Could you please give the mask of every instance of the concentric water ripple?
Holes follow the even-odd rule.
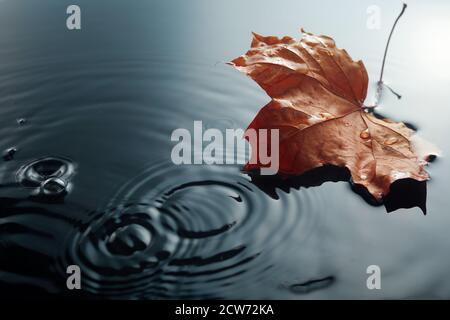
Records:
[[[57,197],[69,192],[72,186],[70,180],[75,172],[75,165],[68,159],[57,157],[44,157],[30,162],[20,168],[16,174],[16,179],[22,186],[33,189],[32,196],[51,197]]]
[[[273,253],[292,232],[303,232],[305,239],[312,228],[312,205],[309,198],[281,196],[280,200],[270,199],[233,166],[225,167],[176,166],[164,162],[151,166],[121,188],[103,210],[92,213],[91,221],[87,223],[70,238],[70,250],[61,263],[65,265],[73,263],[80,265],[85,274],[83,288],[97,294],[113,297],[156,298],[224,298],[257,282],[258,278],[277,268],[277,262],[270,259]]]
[[[157,162],[152,159],[169,158],[172,145],[170,132],[179,127],[190,129],[194,120],[202,120],[205,128],[229,129],[244,128],[266,98],[254,84],[222,64],[200,64],[157,57],[124,61],[115,58],[92,61],[79,57],[78,67],[65,82],[57,67],[59,61],[42,61],[32,67],[33,73],[41,76],[42,90],[47,91],[56,82],[64,87],[81,85],[86,94],[82,104],[68,98],[63,87],[46,105],[33,106],[25,113],[16,113],[15,118],[26,116],[29,121],[16,132],[21,135],[11,142],[18,143],[21,150],[16,161],[5,162],[9,169],[3,172],[1,182],[7,186],[14,169],[16,183],[33,194],[47,197],[46,191],[58,195],[62,186],[69,192],[62,203],[35,201],[31,204],[20,199],[10,198],[4,223],[18,225],[25,230],[31,226],[40,236],[34,244],[27,244],[25,248],[55,262],[59,277],[52,280],[52,284],[41,285],[38,281],[31,281],[35,286],[64,291],[67,265],[76,264],[81,267],[83,292],[113,298],[233,298],[262,297],[261,286],[276,286],[286,279],[285,260],[288,255],[297,256],[315,228],[323,203],[321,190],[277,190],[277,197],[270,197],[236,166],[174,166],[169,159]],[[21,95],[0,98],[3,103],[13,98],[19,100],[40,94],[35,88],[25,86]],[[33,150],[37,154],[67,154],[69,158],[42,156],[26,162],[20,156],[29,158]],[[27,78],[26,65],[9,79],[20,82]],[[65,117],[55,112],[55,105],[65,105],[69,111]],[[13,247],[15,237],[5,233],[8,246]],[[47,62],[55,68],[50,77],[46,70]],[[64,140],[55,139],[56,132],[64,135]],[[237,150],[237,160],[243,157],[242,150]],[[48,239],[58,243],[52,250]],[[144,160],[151,163],[142,171]],[[133,86],[127,86],[122,80],[126,78]],[[74,130],[81,122],[83,131]],[[124,182],[141,170],[136,177]],[[14,168],[16,162],[24,165]],[[28,219],[18,218],[17,213]]]

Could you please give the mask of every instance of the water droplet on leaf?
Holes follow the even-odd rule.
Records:
[[[398,140],[398,139],[394,137],[391,137],[387,139],[384,142],[385,145],[391,145],[397,142]]]
[[[329,119],[333,118],[333,115],[329,113],[325,112],[321,112],[320,114],[319,112],[319,116],[322,118],[326,120]]]
[[[370,138],[370,134],[368,129],[365,130],[360,133],[360,136],[362,139],[366,139]]]

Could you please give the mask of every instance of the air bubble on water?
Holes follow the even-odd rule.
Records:
[[[47,157],[35,160],[21,167],[16,174],[17,181],[26,187],[40,187],[42,183],[51,178],[59,178],[67,182],[70,180],[75,171],[75,167],[70,160],[62,158],[52,157]]]
[[[42,183],[40,187],[41,193],[45,195],[49,195],[54,196],[63,194],[66,191],[67,187],[67,182],[61,178],[57,178],[53,177],[48,179],[43,182]]]
[[[17,124],[21,126],[26,124],[27,120],[24,118],[20,118],[16,120]]]
[[[75,172],[75,165],[70,160],[56,157],[46,157],[44,158],[36,159],[19,168],[16,174],[16,180],[24,187],[34,189],[30,192],[33,196],[53,198],[58,197],[64,197],[72,188],[71,178]]]
[[[3,152],[3,158],[5,161],[9,161],[13,159],[14,156],[17,151],[17,149],[16,147],[12,147],[7,149]]]

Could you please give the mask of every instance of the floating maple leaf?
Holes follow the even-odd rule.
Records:
[[[337,48],[333,39],[326,36],[317,36],[303,31],[303,36],[300,41],[287,37],[262,36],[254,33],[250,50],[244,55],[233,60],[230,64],[248,75],[260,85],[272,99],[268,104],[261,109],[247,129],[279,129],[280,137],[280,154],[279,173],[290,175],[300,175],[310,170],[326,165],[331,165],[348,168],[354,183],[364,186],[378,201],[389,193],[390,187],[394,181],[405,178],[424,181],[430,178],[425,170],[426,158],[419,155],[413,142],[414,132],[404,124],[378,118],[364,108],[363,103],[366,97],[368,85],[368,74],[362,61],[354,62],[345,50]],[[250,170],[262,167],[259,161],[255,164],[247,164],[245,169]]]

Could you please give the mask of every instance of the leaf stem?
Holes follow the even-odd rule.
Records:
[[[374,108],[378,106],[382,95],[383,87],[384,86],[385,86],[399,99],[401,99],[401,95],[397,93],[390,87],[386,85],[383,81],[384,69],[386,61],[387,54],[390,42],[392,36],[396,26],[399,20],[405,11],[407,7],[407,3],[403,3],[403,5],[402,9],[400,13],[397,17],[392,27],[388,38],[383,57],[380,75],[380,77],[377,83],[377,85],[374,104],[372,106],[368,106],[367,105],[366,110],[370,112],[373,112]]]
[[[407,7],[407,3],[403,3],[403,5],[402,9],[400,13],[396,19],[393,25],[389,35],[387,43],[385,49],[382,64],[380,76],[379,81],[380,83],[384,82],[382,80],[384,72],[385,63],[389,46],[392,35],[397,24],[399,20],[405,11]]]

